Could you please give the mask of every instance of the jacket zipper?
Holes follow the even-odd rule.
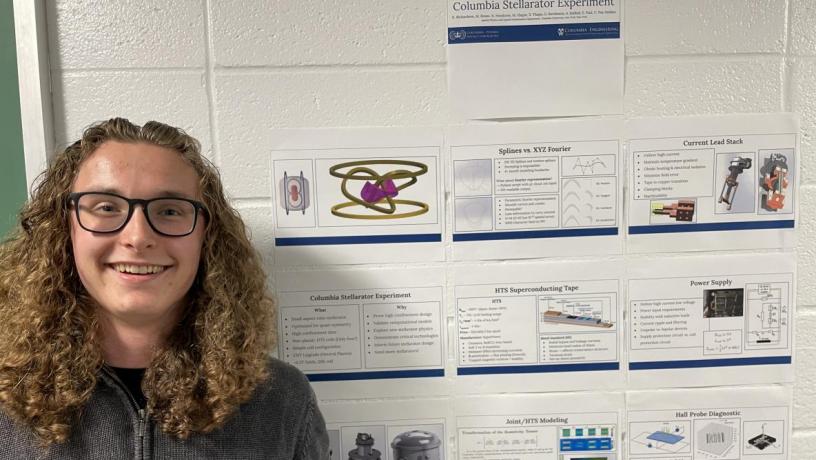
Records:
[[[148,457],[145,456],[144,441],[146,430],[146,411],[140,407],[134,397],[128,389],[115,373],[105,365],[102,366],[103,372],[127,395],[128,399],[138,416],[138,424],[137,431],[138,439],[136,440],[138,448],[137,452],[141,454],[138,458],[143,459]]]
[[[145,410],[140,408],[138,411],[139,419],[139,428],[138,432],[139,436],[138,442],[141,447],[142,458],[145,458],[144,451],[145,453],[145,447],[144,442],[146,423]]]

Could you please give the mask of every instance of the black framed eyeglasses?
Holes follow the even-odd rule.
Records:
[[[126,226],[133,214],[136,205],[141,205],[148,223],[155,232],[161,235],[173,237],[180,237],[189,235],[194,231],[198,218],[199,211],[207,212],[206,207],[200,202],[190,199],[174,197],[160,197],[149,199],[130,199],[113,193],[93,192],[70,193],[69,201],[74,207],[78,223],[84,230],[95,233],[116,233]]]

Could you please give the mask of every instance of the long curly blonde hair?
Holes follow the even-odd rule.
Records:
[[[73,258],[69,227],[68,193],[83,161],[107,140],[150,144],[174,150],[196,170],[208,217],[199,270],[188,295],[189,301],[179,323],[152,359],[141,384],[148,399],[147,412],[164,432],[182,439],[195,432],[207,432],[222,425],[240,404],[248,400],[259,382],[267,377],[267,353],[274,343],[274,305],[266,290],[260,259],[248,240],[244,223],[225,197],[217,169],[201,155],[199,142],[178,128],[151,121],[140,127],[120,117],[90,126],[79,140],[62,151],[40,178],[31,198],[20,212],[19,226],[0,249],[0,407],[10,416],[30,427],[45,446],[66,441],[79,413],[92,394],[103,363],[95,304],[80,281]]]

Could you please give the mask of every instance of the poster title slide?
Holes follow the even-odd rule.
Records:
[[[715,417],[720,418],[726,417],[737,416],[741,416],[741,411],[736,409],[732,410],[694,410],[680,411],[676,412],[675,417],[678,418]]]
[[[705,287],[709,286],[724,287],[731,286],[734,282],[730,279],[724,279],[720,280],[714,279],[709,280],[690,280],[689,284],[691,288],[692,287],[696,287],[701,286]]]
[[[518,426],[546,424],[565,424],[569,423],[567,417],[531,417],[527,416],[523,417],[506,418],[505,425],[514,425]]]
[[[498,154],[503,156],[513,154],[542,153],[550,153],[569,152],[573,148],[570,146],[534,146],[530,147],[525,147],[521,148],[515,147],[503,147],[498,149]]]
[[[356,293],[337,293],[314,295],[310,295],[309,300],[313,302],[342,301],[352,300],[356,301],[363,300],[378,300],[401,299],[407,299],[411,298],[411,292],[378,292],[376,293],[364,293],[360,294]]]
[[[552,285],[550,286],[520,287],[511,286],[505,287],[496,287],[493,291],[497,294],[514,294],[537,293],[545,293],[556,292],[560,293],[567,292],[575,292],[579,290],[579,287],[574,285]]]
[[[721,138],[719,139],[690,140],[683,140],[683,146],[704,146],[727,145],[738,145],[744,143],[742,138]]]
[[[533,9],[554,8],[567,9],[571,10],[577,8],[615,6],[615,0],[535,0],[531,1],[523,0],[505,0],[501,2],[493,1],[477,1],[453,2],[452,6],[454,11],[506,10]]]

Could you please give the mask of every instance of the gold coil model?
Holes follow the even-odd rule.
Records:
[[[347,181],[373,181],[373,185],[381,190],[384,183],[389,180],[394,181],[409,179],[408,181],[396,186],[397,192],[409,187],[417,182],[417,177],[427,173],[428,167],[424,163],[404,160],[362,160],[342,163],[332,166],[329,171],[331,175],[342,179],[341,192],[349,201],[332,206],[331,213],[339,217],[355,219],[366,219],[373,220],[407,218],[417,216],[428,212],[429,208],[428,204],[418,201],[402,199],[396,199],[392,196],[386,195],[377,201],[369,202],[348,192]],[[417,170],[397,169],[380,174],[370,167],[378,165],[392,165],[412,167]],[[360,214],[343,211],[344,209],[358,205],[378,213],[379,214]],[[396,213],[398,204],[418,208],[411,211]],[[345,172],[339,171],[346,168],[352,168]]]

